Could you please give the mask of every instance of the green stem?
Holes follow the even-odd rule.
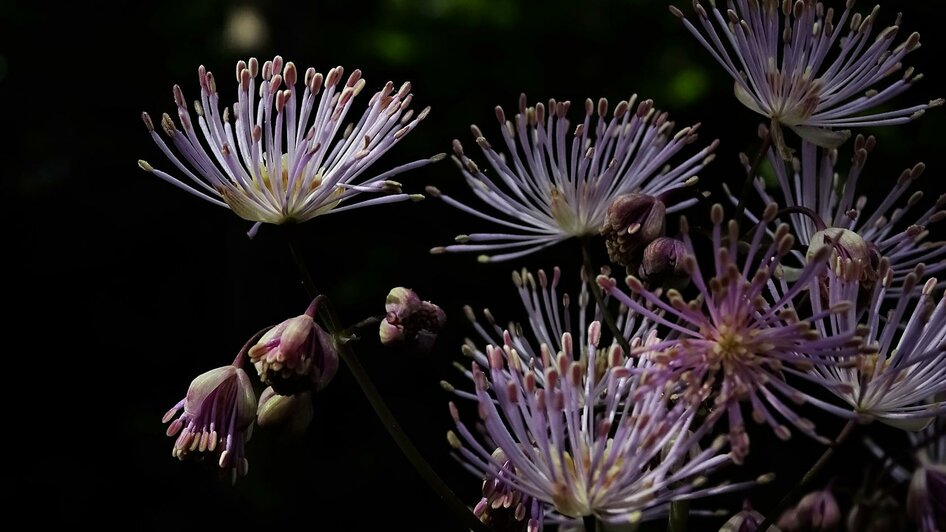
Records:
[[[604,320],[607,326],[610,330],[614,338],[624,351],[626,356],[630,356],[631,351],[629,343],[618,327],[614,317],[609,311],[605,303],[602,291],[596,280],[596,276],[591,257],[589,237],[580,238],[583,257],[584,267],[591,279],[590,280],[591,289]]]
[[[773,524],[774,520],[792,504],[808,487],[830,460],[838,449],[842,446],[854,431],[858,423],[855,419],[851,419],[847,423],[833,443],[829,446],[811,468],[807,471],[803,477],[779,502],[775,509],[768,513],[766,517],[756,530],[765,531]]]
[[[358,357],[347,342],[336,342],[339,355],[346,364],[379,418],[404,455],[421,476],[442,500],[444,504],[458,516],[467,528],[477,532],[489,532],[490,529],[483,524],[439,476],[412,442],[384,401]],[[297,267],[305,289],[309,296],[315,298],[319,293],[305,264],[295,245],[293,235],[289,234],[290,251]],[[319,307],[319,313],[329,332],[335,338],[340,331],[339,320],[327,297]]]
[[[686,532],[687,528],[690,506],[690,502],[686,500],[682,501],[675,501],[671,503],[670,510],[670,514],[668,520],[667,532]]]

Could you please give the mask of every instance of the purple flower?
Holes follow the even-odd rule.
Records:
[[[247,375],[240,367],[229,365],[211,370],[195,378],[188,389],[186,396],[165,414],[162,421],[166,423],[173,420],[167,430],[167,436],[177,436],[171,455],[180,459],[213,456],[221,469],[229,472],[231,481],[246,474],[248,466],[244,453],[244,445],[249,440],[257,408],[257,398]],[[178,418],[174,418],[183,408],[183,412]]]
[[[779,418],[786,420],[802,432],[821,441],[827,441],[816,434],[813,422],[800,416],[783,398],[795,403],[815,400],[786,381],[787,374],[809,379],[807,370],[812,366],[836,364],[859,352],[854,330],[827,337],[820,337],[811,325],[846,308],[846,303],[801,319],[793,302],[825,268],[828,249],[822,248],[803,270],[798,281],[790,285],[778,276],[779,262],[795,244],[786,224],[778,227],[770,244],[762,245],[766,225],[774,218],[777,208],[770,204],[740,261],[738,224],[729,222],[727,243],[723,245],[722,234],[723,209],[716,204],[712,210],[712,241],[715,251],[713,276],[706,280],[694,257],[695,253],[685,219],[681,228],[688,255],[682,262],[699,293],[699,298],[687,302],[677,290],[668,290],[666,302],[631,275],[627,279],[628,286],[640,299],[629,296],[617,288],[615,280],[599,275],[598,282],[612,296],[635,312],[670,330],[663,341],[650,347],[655,365],[652,371],[663,376],[655,382],[680,381],[693,403],[714,396],[715,412],[727,414],[734,457],[739,463],[749,451],[749,442],[744,426],[742,403],[750,405],[753,421],[769,424],[779,437],[787,439],[792,432]],[[664,312],[663,317],[644,306],[641,300]]]
[[[830,488],[809,492],[793,507],[786,510],[778,520],[778,527],[784,532],[831,532],[839,529],[842,519],[842,515],[837,501]]]
[[[881,282],[875,285],[862,309],[849,307],[829,321],[819,323],[818,328],[821,335],[843,335],[855,330],[865,338],[864,354],[855,359],[855,363],[813,366],[811,374],[847,404],[847,408],[824,404],[824,408],[843,416],[877,420],[902,429],[916,431],[928,425],[934,416],[946,414],[946,400],[927,402],[935,395],[946,391],[946,301],[942,298],[934,305],[932,293],[937,281],[931,278],[924,284],[917,301],[908,297],[900,297],[892,308],[886,307],[887,291],[893,287],[893,274],[885,258],[880,265]],[[832,271],[829,275],[826,294],[820,285],[813,288],[812,302],[817,309],[823,300],[830,304],[858,296],[861,289],[857,273],[844,277]],[[904,280],[899,293],[912,293],[920,277],[912,272]],[[841,268],[858,268],[857,263],[847,262]]]
[[[547,107],[541,103],[529,108],[524,93],[519,99],[519,113],[509,122],[501,106],[495,109],[508,155],[495,151],[477,126],[472,127],[473,136],[495,173],[488,175],[465,153],[459,141],[454,141],[454,159],[474,194],[494,211],[476,209],[429,186],[428,193],[463,211],[507,228],[506,232],[462,235],[457,237],[458,244],[431,249],[433,253],[466,251],[497,253],[478,257],[484,262],[515,259],[570,238],[597,234],[613,201],[621,195],[636,192],[657,197],[672,195],[686,196],[685,188],[697,182],[696,175],[711,158],[717,141],[675,166],[668,166],[672,158],[697,139],[698,124],[675,132],[667,114],[654,109],[651,99],[636,104],[636,96],[617,105],[608,119],[608,100],[600,99],[596,107],[590,99],[585,101],[585,118],[574,130],[566,116],[571,103],[550,100]],[[695,203],[692,197],[675,203],[666,210],[674,212]]]
[[[483,354],[470,340],[463,351],[474,360],[467,375],[475,382],[473,394],[444,385],[459,396],[476,400],[481,423],[477,437],[462,419],[457,405],[450,404],[457,431],[448,433],[448,439],[466,468],[479,476],[502,481],[505,493],[519,493],[523,501],[528,496],[549,506],[547,521],[594,515],[605,523],[636,522],[664,515],[673,500],[693,499],[744,487],[754,482],[720,486],[709,484],[705,476],[732,461],[723,436],[702,450],[699,445],[712,426],[696,421],[697,404],[671,399],[673,384],[644,385],[650,378],[649,345],[659,343],[648,320],[622,314],[618,325],[633,347],[642,347],[642,357],[628,358],[617,344],[602,345],[600,321],[592,320],[599,309],[590,309],[586,278],[574,314],[567,294],[558,301],[558,268],[550,281],[544,273],[513,275],[529,315],[529,327],[500,328],[487,310],[488,328],[476,323],[476,329],[487,341],[498,336],[503,343],[499,346],[487,345]],[[526,330],[539,341],[538,349],[527,337]],[[570,330],[578,322],[577,341]]]
[[[204,142],[197,137],[193,120],[180,87],[173,86],[180,130],[169,114],[164,114],[160,125],[180,156],[176,155],[157,132],[149,115],[143,112],[142,118],[156,144],[187,179],[177,178],[141,160],[139,166],[178,187],[215,204],[232,209],[240,217],[257,223],[250,231],[251,237],[262,223],[304,222],[322,214],[421,197],[401,193],[400,184],[389,179],[402,172],[425,165],[441,157],[411,162],[370,178],[361,178],[364,171],[427,116],[429,107],[416,116],[408,109],[412,99],[408,82],[395,91],[391,81],[372,96],[362,117],[342,128],[354,98],[366,85],[357,69],[339,89],[345,70],[341,67],[332,68],[326,77],[310,68],[305,72],[302,91],[296,87],[299,75],[296,66],[278,56],[262,65],[262,79],[257,86],[259,66],[255,58],[237,63],[238,100],[233,106],[220,110],[215,76],[202,66],[198,70],[202,96],[193,106]],[[383,197],[352,203],[360,193],[381,193]]]
[[[801,245],[819,247],[825,244],[827,236],[836,251],[835,257],[848,258],[864,262],[862,288],[870,288],[878,276],[877,269],[881,256],[889,260],[895,283],[887,291],[888,296],[899,298],[902,281],[919,265],[924,265],[926,273],[934,273],[946,268],[946,247],[943,242],[927,241],[929,226],[945,218],[946,195],[941,196],[932,207],[912,215],[924,194],[920,191],[913,191],[906,201],[900,201],[926,168],[921,162],[903,171],[881,201],[868,210],[868,197],[856,195],[867,158],[876,143],[874,137],[858,136],[855,140],[852,164],[846,178],[839,180],[836,166],[838,155],[837,150],[819,150],[813,143],[803,142],[800,157],[792,160],[792,174],[772,149],[768,154],[781,192],[780,203],[793,212],[786,217]],[[767,193],[760,179],[755,184],[756,190],[766,202],[777,201]]]
[[[920,77],[911,66],[900,75],[903,57],[920,46],[920,35],[915,33],[893,48],[901,19],[872,37],[879,7],[866,16],[850,13],[854,0],[847,0],[844,10],[835,23],[833,9],[813,0],[728,0],[725,14],[721,13],[715,1],[711,1],[709,12],[698,1],[693,3],[702,29],[697,28],[679,9],[672,7],[671,11],[682,20],[685,26],[735,80],[735,93],[739,101],[754,111],[771,119],[773,140],[783,156],[788,156],[780,125],[788,126],[803,138],[824,147],[837,147],[849,137],[849,131],[835,131],[831,129],[907,123],[920,116],[925,110],[943,103],[941,99],[910,107],[866,114],[905,91]],[[896,74],[896,79],[883,88],[876,87]]]
[[[312,389],[321,390],[333,379],[338,367],[338,357],[332,337],[314,321],[320,299],[315,298],[304,314],[284,321],[267,332],[249,349],[248,353],[263,382],[273,387],[277,394],[290,395],[307,391]]]

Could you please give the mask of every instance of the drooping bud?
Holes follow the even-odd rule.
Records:
[[[427,351],[432,348],[438,334],[446,321],[446,315],[440,307],[428,301],[422,301],[413,290],[402,287],[396,287],[389,292],[385,302],[386,315],[380,326],[379,334],[381,341],[384,345],[395,345],[402,344],[407,345],[419,351]]]
[[[287,320],[274,327],[264,335],[248,352],[263,382],[273,387],[276,393],[284,395],[291,395],[313,389],[320,390],[326,386],[334,376],[338,367],[338,357],[332,337],[315,322],[314,318],[319,302],[317,297],[304,314]]]
[[[734,515],[722,525],[718,532],[756,532],[759,526],[765,519],[763,515],[757,511],[753,510],[748,500],[743,502],[743,510]],[[771,526],[767,532],[781,532],[778,528]]]
[[[687,253],[685,244],[679,240],[667,237],[659,237],[649,244],[644,250],[638,273],[640,279],[648,283],[653,287],[674,288],[680,290],[686,287],[690,281],[690,276],[683,267],[684,259]]]
[[[666,208],[663,202],[656,197],[640,193],[629,193],[617,197],[609,206],[605,221],[599,231],[605,238],[609,257],[613,262],[626,266],[635,266],[639,263],[642,250],[655,239],[664,235],[665,228]]]
[[[853,231],[846,229],[833,227],[818,231],[812,236],[806,256],[810,260],[820,248],[827,245],[833,247],[830,262],[831,267],[839,272],[839,276],[844,280],[859,280],[864,288],[871,288],[878,278],[879,274],[880,255],[875,245],[865,241],[860,235]],[[852,263],[854,267],[846,268],[839,267],[839,261]],[[852,279],[855,275],[858,279]]]
[[[189,457],[200,459],[212,455],[222,470],[229,471],[232,479],[246,474],[248,465],[244,455],[244,447],[249,438],[257,407],[257,399],[249,378],[242,369],[233,365],[228,365],[205,372],[192,381],[184,398],[165,414],[162,422],[170,424],[167,430],[167,436],[177,436],[172,452],[173,456],[182,460]],[[184,410],[179,418],[174,419],[180,410]]]
[[[280,395],[275,392],[272,387],[267,387],[260,396],[257,414],[257,423],[263,428],[283,430],[290,434],[296,435],[303,434],[312,420],[314,414],[310,391],[303,392],[293,395]]]
[[[910,517],[925,530],[924,524],[931,524],[946,531],[946,464],[938,464],[928,463],[917,467],[911,481],[907,497],[907,511]]]
[[[784,532],[829,532],[839,530],[842,518],[839,506],[833,494],[829,489],[812,492],[804,496],[796,506],[785,511],[778,521],[778,525]]]

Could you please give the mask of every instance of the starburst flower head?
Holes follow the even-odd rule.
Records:
[[[194,103],[195,120],[178,85],[173,88],[177,121],[165,113],[159,123],[170,143],[159,135],[149,114],[141,115],[155,143],[185,177],[181,179],[139,160],[139,166],[174,185],[219,206],[228,207],[240,217],[256,223],[249,233],[253,235],[261,223],[279,224],[306,221],[323,214],[383,203],[421,198],[401,192],[400,184],[390,179],[400,173],[439,160],[441,156],[409,163],[369,178],[362,177],[366,170],[428,115],[429,107],[416,115],[409,108],[412,98],[410,82],[396,90],[390,81],[369,99],[367,110],[353,123],[344,123],[356,97],[367,84],[356,69],[343,84],[345,69],[336,66],[325,75],[310,67],[303,75],[301,91],[297,66],[278,56],[260,66],[256,58],[236,63],[237,102],[221,111],[215,76],[202,66],[198,70],[201,98]],[[363,193],[382,195],[356,203],[356,198]],[[198,127],[204,142],[197,135]]]
[[[455,245],[433,248],[432,252],[488,252],[479,258],[483,262],[515,259],[570,238],[597,234],[613,201],[624,194],[637,193],[661,199],[671,214],[696,202],[687,188],[697,182],[696,175],[712,158],[717,141],[674,166],[670,160],[697,139],[698,124],[675,132],[668,115],[655,109],[651,100],[637,101],[636,95],[614,107],[613,114],[609,116],[609,102],[602,98],[596,106],[589,98],[584,104],[585,118],[573,129],[567,117],[571,102],[551,101],[528,107],[525,95],[520,95],[518,114],[510,121],[501,107],[495,109],[507,155],[496,150],[477,126],[472,126],[473,137],[494,172],[491,177],[467,154],[459,141],[454,140],[454,159],[475,196],[497,213],[478,209],[428,186],[428,193],[463,211],[507,228],[507,232],[460,235]]]
[[[918,299],[900,297],[892,309],[885,305],[886,293],[893,285],[893,272],[884,259],[881,264],[881,282],[876,285],[863,309],[848,307],[831,321],[817,324],[821,335],[843,334],[859,328],[865,340],[865,353],[856,359],[856,364],[822,365],[813,367],[811,371],[818,376],[818,382],[832,383],[829,387],[849,408],[827,405],[827,409],[843,416],[877,420],[892,426],[913,431],[919,430],[929,424],[935,416],[946,413],[946,401],[927,401],[935,395],[946,391],[946,302],[942,297],[934,304],[935,279],[929,279],[923,286]],[[856,297],[861,290],[856,272],[844,277],[830,271],[826,295],[820,283],[813,288],[812,303],[817,309],[821,301],[835,302]],[[920,278],[916,272],[905,277],[900,293],[911,293]],[[842,267],[857,268],[857,263],[849,262]]]
[[[789,127],[802,137],[821,146],[836,147],[850,137],[847,128],[906,123],[918,117],[931,107],[942,105],[942,98],[920,105],[870,114],[873,110],[902,93],[922,77],[911,67],[900,73],[904,57],[920,46],[920,34],[914,33],[895,46],[901,20],[875,34],[874,29],[878,24],[879,6],[866,16],[851,11],[855,0],[847,0],[843,11],[836,21],[834,9],[814,0],[728,0],[725,14],[721,13],[716,0],[711,0],[708,11],[699,1],[694,2],[699,28],[674,6],[670,10],[683,21],[684,25],[735,80],[735,93],[740,102],[752,110],[771,119],[773,140],[783,156],[791,156],[783,138],[781,125]]]
[[[904,202],[904,197],[924,173],[925,165],[920,163],[903,170],[889,191],[877,205],[868,208],[868,197],[856,195],[868,156],[877,145],[874,137],[858,136],[855,140],[851,165],[846,177],[842,179],[837,170],[838,150],[820,149],[810,142],[803,142],[799,158],[794,158],[789,168],[772,149],[767,153],[778,183],[779,198],[772,197],[761,180],[755,181],[755,188],[764,201],[784,205],[788,214],[784,216],[802,245],[814,250],[824,244],[830,244],[835,252],[832,260],[836,267],[838,259],[850,259],[860,262],[861,288],[869,290],[878,278],[879,259],[884,256],[889,262],[895,280],[886,293],[891,297],[899,297],[904,278],[921,265],[927,274],[934,274],[946,268],[946,242],[929,240],[930,226],[946,218],[946,195],[941,196],[928,208],[917,211],[924,195],[920,190],[911,191]],[[730,201],[737,202],[737,198],[730,194]],[[804,262],[801,253],[795,255]]]
[[[565,520],[593,515],[604,522],[636,522],[663,516],[673,500],[693,499],[742,488],[755,482],[715,486],[705,476],[732,461],[723,436],[701,450],[699,443],[712,427],[695,420],[699,405],[675,399],[671,384],[646,388],[651,357],[628,358],[617,342],[603,343],[600,321],[593,320],[600,309],[590,307],[586,277],[575,310],[566,294],[558,301],[560,272],[556,269],[554,275],[518,273],[513,277],[530,317],[528,327],[513,326],[503,331],[487,310],[488,326],[475,325],[483,339],[500,338],[501,344],[485,346],[485,354],[470,340],[463,351],[474,360],[466,374],[474,381],[475,394],[444,385],[458,396],[476,401],[481,422],[479,438],[465,423],[456,404],[449,407],[457,428],[447,436],[462,463],[475,474],[503,481],[507,493],[518,492],[548,505],[546,520],[557,518]],[[625,312],[616,324],[634,348],[659,342],[649,321]],[[532,336],[541,343],[538,348],[526,336]],[[586,324],[573,333],[575,322]]]
[[[315,322],[314,318],[317,312],[321,299],[316,297],[303,315],[288,319],[268,331],[249,349],[248,353],[263,382],[273,387],[276,392],[283,395],[290,395],[314,389],[321,390],[333,379],[338,367],[338,357],[333,338]]]
[[[699,298],[687,302],[678,290],[668,290],[666,301],[630,275],[625,282],[638,299],[618,289],[615,280],[599,275],[598,282],[607,292],[634,311],[669,329],[665,339],[652,347],[655,371],[664,374],[663,380],[684,382],[684,391],[695,403],[714,396],[715,413],[728,415],[733,456],[740,462],[749,451],[749,441],[745,431],[741,404],[749,403],[753,421],[768,424],[780,438],[788,439],[792,432],[779,418],[786,420],[800,431],[820,441],[827,441],[816,434],[813,423],[795,412],[783,398],[795,403],[813,399],[786,381],[786,374],[807,377],[807,369],[821,364],[832,364],[858,353],[854,330],[828,337],[820,337],[811,325],[848,307],[843,302],[801,320],[793,302],[826,266],[829,248],[822,248],[808,264],[796,282],[790,285],[779,277],[780,261],[795,244],[787,225],[778,226],[770,243],[763,245],[767,224],[774,219],[778,208],[773,204],[767,208],[740,260],[738,224],[733,221],[728,224],[728,242],[724,244],[722,235],[723,209],[718,204],[712,207],[712,242],[715,250],[714,275],[705,281],[701,267],[697,263],[686,219],[680,224],[688,254],[682,261],[699,293]],[[640,302],[644,301],[665,312],[661,317]]]
[[[248,466],[244,453],[244,446],[249,439],[257,408],[257,398],[247,374],[237,366],[231,365],[214,369],[200,375],[193,380],[184,398],[163,416],[163,423],[171,422],[167,430],[167,436],[177,436],[172,452],[173,456],[180,459],[213,456],[221,469],[230,474],[231,480],[246,474]],[[174,418],[182,410],[180,417]]]

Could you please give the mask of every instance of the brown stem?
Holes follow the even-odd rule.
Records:
[[[596,275],[593,267],[590,250],[590,237],[584,237],[580,239],[583,257],[584,267],[590,277],[590,285],[598,306],[601,310],[604,321],[610,330],[614,338],[624,351],[626,355],[630,356],[631,352],[630,345],[618,327],[614,317],[609,311],[604,300],[603,294],[595,279]]]
[[[749,191],[767,152],[772,144],[772,135],[770,131],[766,130],[766,134],[762,138],[762,144],[751,165],[747,170],[747,174],[742,186],[738,202],[736,208],[736,222],[741,223],[744,213]]]

